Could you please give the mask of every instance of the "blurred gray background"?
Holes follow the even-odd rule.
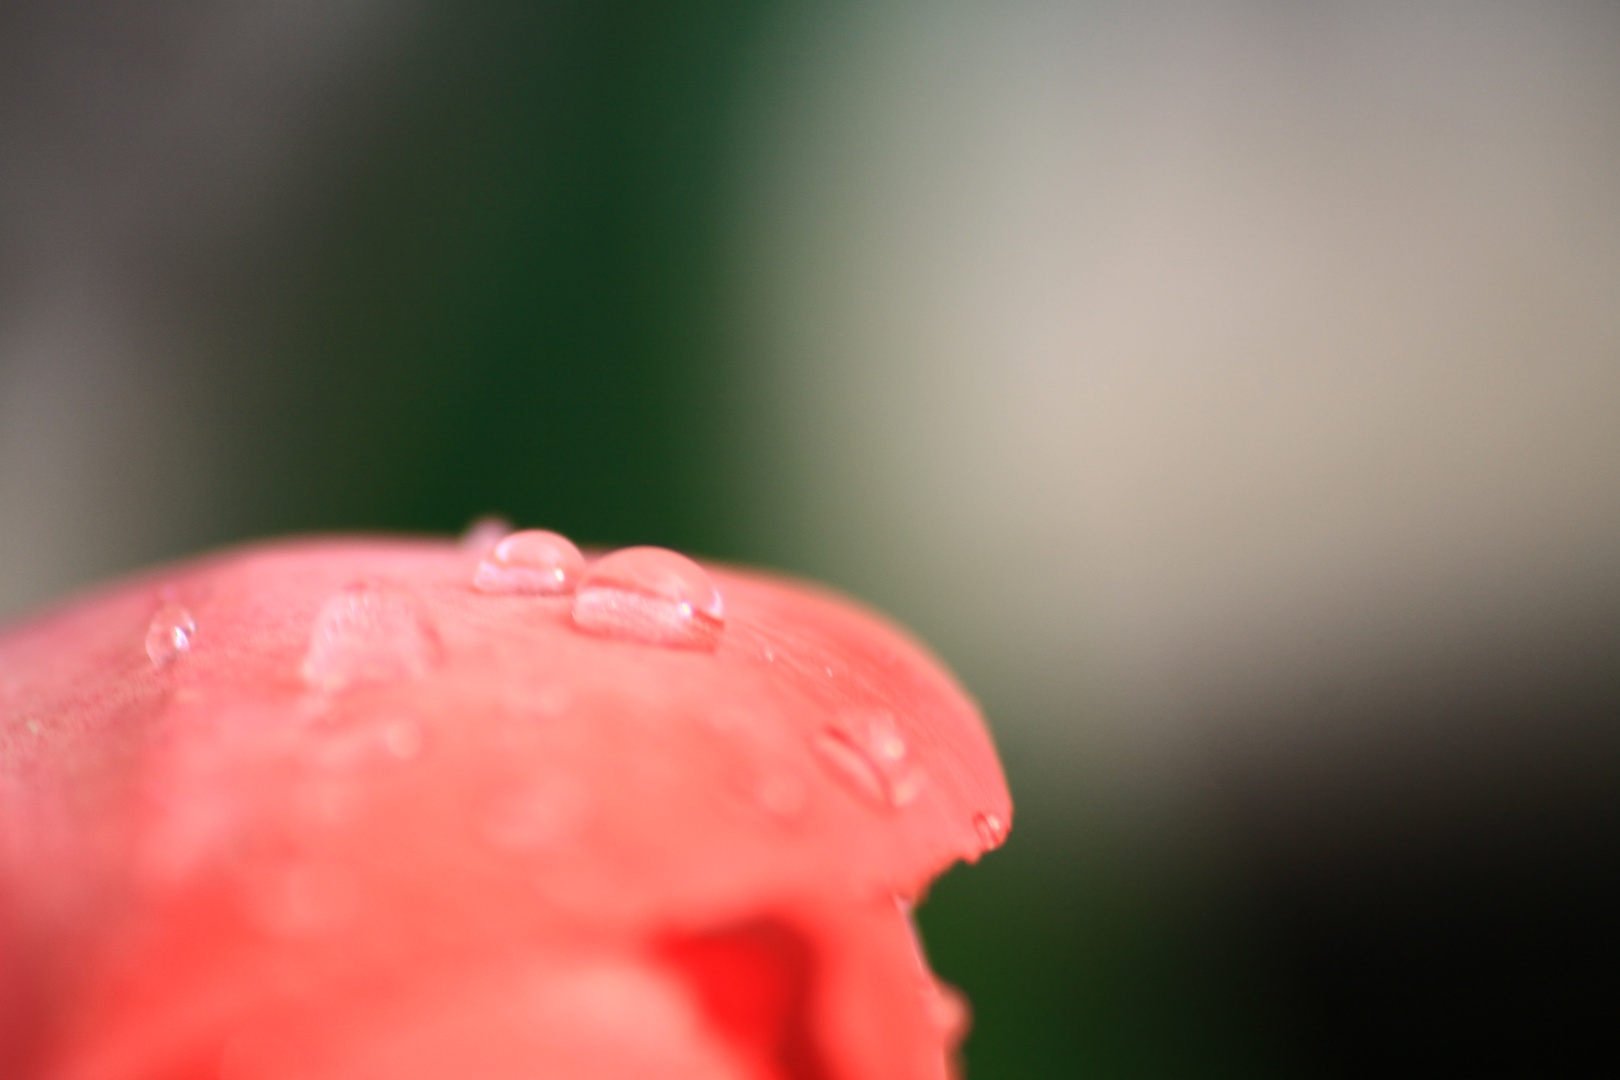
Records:
[[[1620,819],[1620,8],[1608,3],[1391,4],[938,2],[871,5],[754,0],[686,4],[396,0],[63,2],[0,5],[0,612],[11,613],[122,570],[257,535],[330,528],[451,532],[491,510],[595,544],[654,543],[821,577],[892,612],[934,645],[981,698],[1006,758],[1020,815],[1006,850],[943,881],[921,915],[936,966],[976,1001],[970,1077],[1384,1075],[1480,1061],[1541,1072],[1608,1054],[1615,994],[1600,963]]]

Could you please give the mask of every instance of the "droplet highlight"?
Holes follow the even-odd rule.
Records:
[[[161,668],[173,662],[182,654],[190,651],[197,629],[194,619],[188,610],[178,604],[168,604],[159,609],[150,622],[145,639],[145,651],[154,666]]]
[[[525,530],[506,535],[491,547],[474,574],[473,585],[478,591],[494,594],[561,595],[573,592],[585,570],[585,560],[578,548],[564,536],[544,530]]]
[[[826,726],[815,735],[813,745],[821,761],[843,785],[875,805],[891,809],[901,808],[913,803],[925,787],[926,773],[910,759],[907,745],[892,717],[884,712],[865,716],[846,718],[838,724]]]
[[[358,684],[396,681],[423,676],[440,662],[443,646],[411,596],[397,589],[362,585],[349,587],[328,600],[317,615],[302,666],[303,679],[314,689],[327,693],[336,692]]]
[[[579,629],[609,637],[679,648],[714,649],[725,624],[722,597],[707,572],[695,562],[675,552],[655,547],[635,547],[614,552],[589,567],[579,582],[572,613],[574,623]]]
[[[984,851],[995,850],[1004,842],[1009,831],[1006,822],[998,815],[992,812],[983,812],[974,815],[973,824]]]

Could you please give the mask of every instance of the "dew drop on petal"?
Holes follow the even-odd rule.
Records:
[[[889,808],[901,808],[915,801],[923,789],[926,777],[922,769],[909,759],[908,748],[891,716],[880,714],[848,718],[817,733],[813,744],[821,760],[845,786],[877,805]]]
[[[714,649],[724,624],[723,599],[707,572],[695,562],[675,552],[655,547],[637,547],[620,550],[591,565],[580,581],[572,612],[575,625],[585,631],[621,639],[681,648]]]
[[[999,815],[991,812],[984,812],[974,815],[973,824],[984,850],[989,851],[998,848],[1005,840],[1008,830],[1006,824]]]
[[[813,744],[821,759],[841,782],[872,802],[881,804],[887,802],[881,778],[872,762],[846,732],[835,728],[827,728],[817,733]]]
[[[183,653],[189,652],[197,628],[192,615],[183,607],[176,604],[167,604],[158,610],[150,622],[145,639],[145,651],[155,667],[163,667],[174,661]]]
[[[426,621],[414,600],[407,594],[391,588],[363,585],[346,588],[329,599],[316,617],[302,667],[303,678],[313,689],[331,693],[362,683],[394,681],[421,676],[438,664],[443,651],[436,633]]]
[[[562,535],[542,530],[525,530],[504,536],[490,548],[475,572],[473,584],[480,592],[501,594],[559,595],[572,592],[585,568],[585,560],[576,546]]]

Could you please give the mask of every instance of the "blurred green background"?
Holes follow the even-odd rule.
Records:
[[[0,8],[0,608],[11,611],[124,568],[250,537],[307,529],[455,533],[485,512],[603,546],[644,543],[817,576],[892,611],[940,650],[982,699],[1003,750],[1019,814],[1006,849],[944,878],[919,916],[935,967],[974,1000],[971,1078],[1382,1075],[1488,1062],[1544,1069],[1613,1052],[1588,957],[1612,899],[1596,870],[1614,856],[1620,363],[1620,22],[1606,5],[1386,7],[1333,17],[1303,5],[1210,4],[1175,12],[1115,5],[385,2],[260,7],[215,0],[127,9],[77,2]]]

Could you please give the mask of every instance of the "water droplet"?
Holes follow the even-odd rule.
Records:
[[[617,551],[592,565],[580,581],[573,608],[573,621],[582,629],[607,636],[674,647],[709,649],[715,648],[724,620],[722,598],[706,571],[695,562],[675,552],[655,547],[636,547]]]
[[[459,546],[465,551],[481,554],[513,531],[511,523],[506,519],[498,515],[488,515],[477,518],[469,524],[460,537]]]
[[[473,582],[475,588],[485,593],[504,594],[559,595],[572,592],[585,568],[585,560],[576,546],[559,534],[542,530],[527,530],[507,535],[491,548],[478,567]]]
[[[995,850],[1004,842],[1008,832],[1007,826],[1000,816],[991,812],[983,812],[975,815],[973,819],[974,827],[985,851]]]
[[[900,808],[910,804],[921,794],[926,774],[908,757],[908,748],[892,717],[884,712],[846,719],[837,725],[829,725],[816,734],[813,745],[823,761],[846,786],[873,803],[892,808]]]
[[[408,594],[389,588],[361,585],[350,587],[330,598],[317,615],[302,667],[303,678],[313,688],[330,693],[361,683],[393,681],[422,676],[439,662],[443,651],[436,634],[424,619],[414,600]]]
[[[881,778],[870,760],[852,740],[848,734],[840,730],[829,728],[817,733],[814,744],[816,750],[839,778],[863,796],[874,802],[887,803]]]
[[[196,632],[196,624],[190,613],[183,607],[176,604],[165,604],[153,617],[149,625],[145,639],[145,650],[154,666],[162,667],[172,662],[181,654],[189,651]]]

